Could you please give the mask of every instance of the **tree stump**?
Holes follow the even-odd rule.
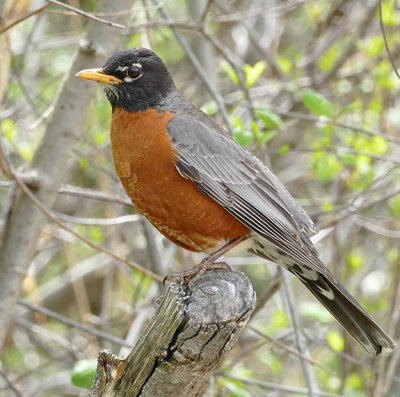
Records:
[[[140,396],[144,397],[173,396],[183,395],[188,397],[201,395],[207,385],[212,374],[227,353],[237,341],[255,306],[255,293],[245,273],[221,269],[206,272],[191,289],[178,278],[174,279],[161,299],[159,307],[152,319],[142,332],[137,343],[126,359],[120,358],[107,351],[100,352],[96,374],[89,397],[123,396],[128,397]]]

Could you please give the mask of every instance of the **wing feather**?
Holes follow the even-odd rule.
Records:
[[[188,113],[186,108],[185,114],[176,114],[169,123],[167,128],[178,154],[178,160],[176,165],[180,173],[191,180],[202,192],[216,201],[234,216],[251,229],[297,260],[320,271],[324,268],[318,258],[318,254],[306,234],[307,230],[315,230],[312,221],[271,171],[250,153],[246,151],[239,145],[217,124],[201,112],[194,108]]]

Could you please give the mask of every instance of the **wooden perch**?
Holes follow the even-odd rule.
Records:
[[[244,273],[220,269],[206,272],[191,289],[178,278],[173,281],[162,298],[158,309],[150,322],[142,332],[137,343],[126,359],[120,358],[107,351],[100,352],[96,374],[89,397],[127,396],[131,397],[184,396],[189,397],[201,395],[208,383],[210,377],[225,355],[237,341],[255,306],[255,293],[250,282]]]

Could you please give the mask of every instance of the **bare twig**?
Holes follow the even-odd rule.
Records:
[[[29,302],[25,300],[18,300],[18,305],[22,306],[30,310],[41,313],[47,316],[55,319],[67,325],[78,329],[95,336],[113,343],[123,346],[132,347],[132,345],[119,338],[102,331],[92,328],[70,319],[46,308],[37,305]]]
[[[59,193],[73,196],[102,201],[120,204],[130,206],[128,207],[133,207],[132,201],[128,198],[122,198],[118,196],[112,196],[103,192],[97,191],[93,189],[84,188],[76,186],[66,185],[62,185],[58,190]]]
[[[180,44],[184,50],[202,82],[207,88],[210,93],[217,103],[218,105],[227,128],[233,134],[233,128],[231,123],[229,117],[225,104],[221,95],[210,83],[208,77],[205,73],[195,55],[191,49],[187,41],[178,30],[173,26],[171,26],[171,30],[172,30],[177,40]],[[158,6],[159,12],[165,20],[171,22],[170,17],[164,9],[160,4],[158,0],[152,0],[154,4]]]
[[[2,370],[0,368],[0,374],[6,382],[9,389],[14,392],[14,394],[18,397],[23,397],[22,393],[14,386],[14,381],[10,380],[6,373]]]
[[[80,224],[91,225],[108,226],[112,226],[127,223],[139,222],[142,218],[139,214],[129,215],[125,215],[117,217],[111,218],[88,218],[72,216],[64,214],[57,212],[52,212],[56,217],[66,222]]]
[[[277,339],[272,338],[250,325],[247,328],[251,330],[258,335],[274,344],[274,345],[278,346],[287,352],[299,358],[308,362],[313,365],[317,366],[328,372],[332,375],[335,375],[335,372],[330,369],[324,365],[309,357],[295,350],[289,346]]]
[[[40,202],[26,185],[12,169],[8,162],[8,166],[12,173],[14,179],[21,190],[32,202],[40,211],[60,227],[68,232],[89,246],[95,249],[106,253],[115,259],[122,262],[126,264],[134,269],[138,270],[154,279],[159,282],[162,282],[163,278],[149,270],[137,264],[119,256],[107,248],[97,244],[64,225],[57,217],[53,215],[51,211],[44,205]],[[0,145],[0,150],[2,149],[2,145]],[[1,141],[1,135],[0,138]]]
[[[216,376],[220,376],[225,378],[239,381],[245,384],[258,386],[266,389],[276,391],[281,395],[280,393],[302,395],[310,395],[308,389],[297,387],[291,386],[287,386],[270,382],[261,381],[253,379],[249,379],[233,376],[218,371],[213,374]],[[314,394],[315,396],[328,397],[343,397],[340,395],[319,391],[316,391]]]
[[[301,327],[299,317],[297,311],[295,307],[295,301],[291,287],[287,271],[279,266],[279,271],[281,275],[282,281],[282,286],[285,297],[287,301],[291,320],[294,331],[295,339],[297,347],[302,356],[307,356],[309,355],[307,347],[303,333]],[[316,382],[315,375],[309,362],[304,360],[300,358],[308,388],[308,393],[310,397],[316,396],[318,391],[318,386]]]
[[[40,13],[50,6],[50,4],[45,4],[45,5],[39,8],[28,13],[17,19],[8,25],[1,29],[0,30],[0,35],[4,33],[13,27],[32,16],[36,15]]]
[[[109,21],[102,18],[98,17],[74,7],[56,0],[45,0],[48,2],[62,7],[70,10],[76,13],[85,17],[110,26],[115,27],[120,29],[124,29],[127,27],[124,25],[120,24]]]
[[[382,33],[386,50],[393,69],[398,79],[400,79],[400,75],[395,65],[391,52],[389,48],[385,31],[383,23],[382,12],[382,0],[379,0],[379,18],[380,26]]]

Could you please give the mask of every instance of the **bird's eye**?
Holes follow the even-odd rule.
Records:
[[[138,78],[143,74],[141,65],[137,64],[134,64],[130,66],[127,71],[127,76],[133,79],[136,79]]]

